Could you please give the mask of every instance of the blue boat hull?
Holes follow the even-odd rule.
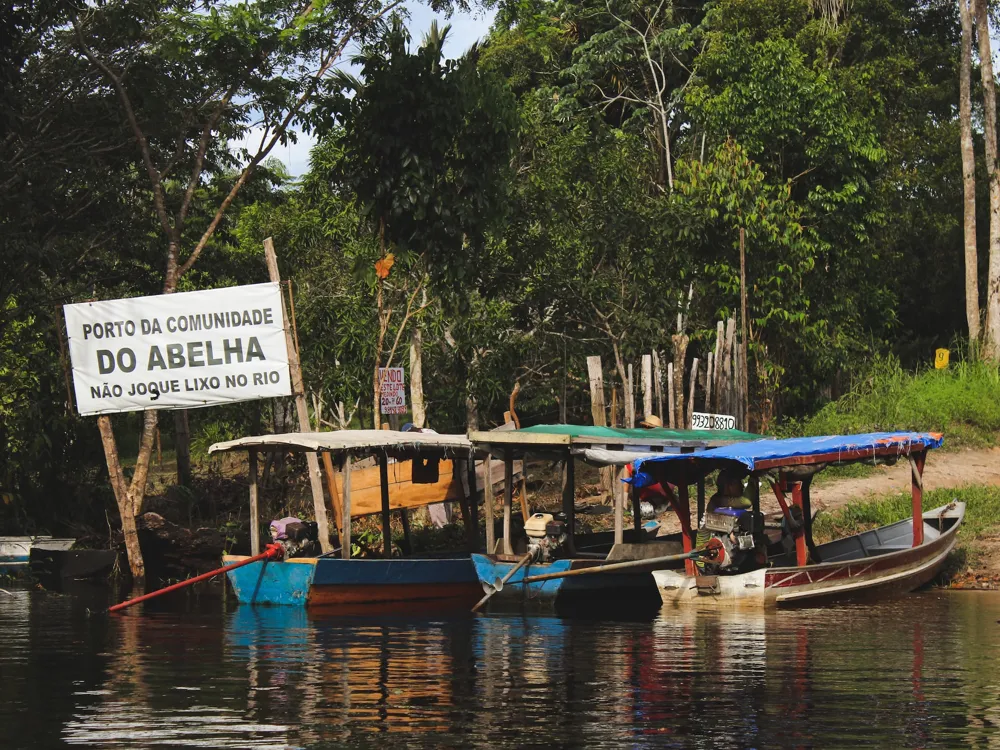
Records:
[[[659,606],[661,600],[651,573],[637,572],[604,573],[553,579],[523,584],[524,578],[551,573],[559,573],[595,565],[597,561],[564,559],[546,563],[537,563],[525,566],[516,572],[490,600],[490,606],[547,609],[566,607],[583,608],[606,606],[610,603],[641,606]],[[499,560],[494,556],[474,554],[472,560],[481,583],[494,585],[516,566],[516,562]]]
[[[228,577],[240,603],[320,607],[330,607],[417,602],[432,604],[445,603],[471,607],[482,593],[476,573],[469,558],[443,559],[369,560],[344,560],[336,558],[313,558],[278,562],[257,562],[229,572]],[[245,559],[240,557],[226,557],[226,564]]]

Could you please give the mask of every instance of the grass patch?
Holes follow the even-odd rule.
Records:
[[[810,418],[786,426],[789,434],[814,435],[834,435],[889,430],[937,431],[946,434],[946,446],[992,446],[997,444],[1000,433],[1000,367],[981,361],[954,362],[947,370],[925,370],[915,373],[904,372],[896,358],[875,359],[866,375],[855,382],[851,392],[840,399],[827,405]]]
[[[966,514],[959,532],[958,553],[965,564],[975,566],[985,553],[984,540],[1000,531],[1000,487],[971,485],[958,488],[937,490],[926,492],[923,497],[923,510],[929,510],[956,500],[966,502]],[[859,533],[911,517],[911,496],[907,493],[901,493],[878,498],[854,502],[829,514],[821,513],[815,520],[814,535],[818,543]]]

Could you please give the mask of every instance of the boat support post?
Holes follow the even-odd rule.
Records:
[[[513,457],[512,453],[509,449],[505,449],[503,454],[504,458],[504,496],[503,519],[503,538],[504,554],[513,554],[511,538],[511,518],[513,494]]]
[[[575,542],[575,457],[568,451],[564,467],[562,489],[562,500],[568,535],[568,550],[570,555],[574,555],[576,551]]]
[[[796,565],[802,567],[808,565],[808,550],[804,531],[805,519],[805,514],[803,504],[802,482],[796,481],[791,484],[792,500],[793,505],[799,508],[803,522],[803,526],[796,531],[795,537]]]
[[[258,460],[258,455],[256,450],[251,449],[248,453],[248,461],[250,512],[250,533],[251,553],[252,557],[260,554],[260,534],[259,501]]]
[[[486,517],[485,530],[487,554],[495,554],[496,550],[494,508],[494,503],[495,497],[492,470],[492,462],[493,458],[491,453],[487,452],[484,459],[484,513]]]
[[[466,472],[466,500],[468,507],[469,521],[470,525],[467,530],[467,534],[470,551],[475,552],[480,551],[480,539],[478,533],[478,492],[474,453],[471,449],[468,456],[464,463]]]
[[[383,452],[378,457],[380,480],[383,547],[383,559],[390,559],[392,555],[391,548],[392,543],[391,536],[391,519],[389,499],[388,460],[387,454]]]
[[[340,541],[342,548],[341,555],[343,559],[348,560],[351,556],[351,518],[352,514],[351,501],[351,474],[352,454],[348,451],[345,455],[343,469],[343,495],[342,499],[343,511],[343,535]]]
[[[922,474],[926,458],[926,450],[908,457],[911,469],[911,490],[913,521],[913,539],[912,546],[917,547],[923,544],[923,526],[922,495],[923,491],[922,482]]]

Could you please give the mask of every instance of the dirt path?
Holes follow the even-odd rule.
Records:
[[[924,476],[924,487],[929,490],[958,487],[971,484],[986,485],[1000,485],[1000,448],[938,451],[929,453]],[[817,484],[811,491],[813,510],[835,510],[852,501],[874,495],[879,496],[899,492],[908,492],[910,488],[910,469],[908,463],[901,461],[891,467],[878,467],[872,475],[867,477],[839,479]]]

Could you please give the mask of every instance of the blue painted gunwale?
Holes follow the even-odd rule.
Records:
[[[451,584],[476,583],[478,579],[469,557],[437,559],[358,559],[346,560],[335,558],[321,558],[316,561],[316,571],[313,586],[355,586]]]

